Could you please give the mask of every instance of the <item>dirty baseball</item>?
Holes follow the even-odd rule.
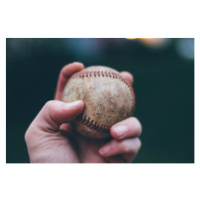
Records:
[[[110,136],[110,129],[112,125],[129,117],[132,116],[135,106],[135,96],[134,91],[132,87],[128,81],[117,71],[111,68],[102,66],[92,66],[74,74],[69,80],[66,85],[62,97],[62,101],[67,102],[73,102],[79,100],[83,100],[85,104],[85,107],[82,114],[78,116],[74,123],[74,126],[77,132],[89,138],[101,139],[106,138]]]

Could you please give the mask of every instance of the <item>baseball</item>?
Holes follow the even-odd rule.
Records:
[[[79,100],[84,100],[85,106],[82,114],[75,119],[74,126],[77,132],[89,138],[100,139],[106,138],[110,136],[110,130],[111,126],[133,115],[135,104],[135,96],[134,91],[132,87],[128,81],[117,71],[111,68],[102,66],[93,66],[85,69],[72,75],[66,85],[63,92],[62,101],[67,102],[73,102]]]

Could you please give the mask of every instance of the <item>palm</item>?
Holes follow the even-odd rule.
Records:
[[[52,156],[52,157],[56,158],[58,162],[71,162],[92,163],[104,163],[109,161],[107,160],[100,155],[98,151],[100,147],[104,145],[109,140],[93,140],[87,139],[82,136],[78,134],[63,130],[61,130],[56,134],[55,138],[53,137],[49,142],[49,146],[51,146]]]

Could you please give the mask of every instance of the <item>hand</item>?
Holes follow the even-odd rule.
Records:
[[[47,102],[30,125],[25,135],[25,139],[27,146],[30,159],[30,162],[53,163],[102,163],[111,162],[122,163],[131,162],[137,154],[140,148],[141,144],[139,137],[141,133],[141,124],[135,117],[131,117],[120,122],[112,126],[110,132],[113,138],[112,139],[96,140],[88,139],[76,133],[75,134],[71,128],[70,123],[72,121],[83,111],[84,105],[84,101],[78,101],[70,103],[61,102],[62,93],[67,82],[71,75],[83,69],[85,65],[76,62],[65,66],[60,73],[55,96],[55,100]],[[133,82],[133,78],[131,74],[127,72],[120,73],[131,83]]]

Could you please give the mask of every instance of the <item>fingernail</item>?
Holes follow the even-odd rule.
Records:
[[[116,134],[116,135],[118,138],[122,138],[127,132],[128,130],[127,126],[123,125],[118,125],[120,126],[114,126],[113,129]]]
[[[104,156],[108,154],[111,148],[111,146],[109,145],[107,145],[105,146],[99,150],[99,152],[101,155],[105,155]]]
[[[68,106],[72,107],[70,106],[76,106],[82,102],[82,100],[79,100],[74,102],[68,103]]]

